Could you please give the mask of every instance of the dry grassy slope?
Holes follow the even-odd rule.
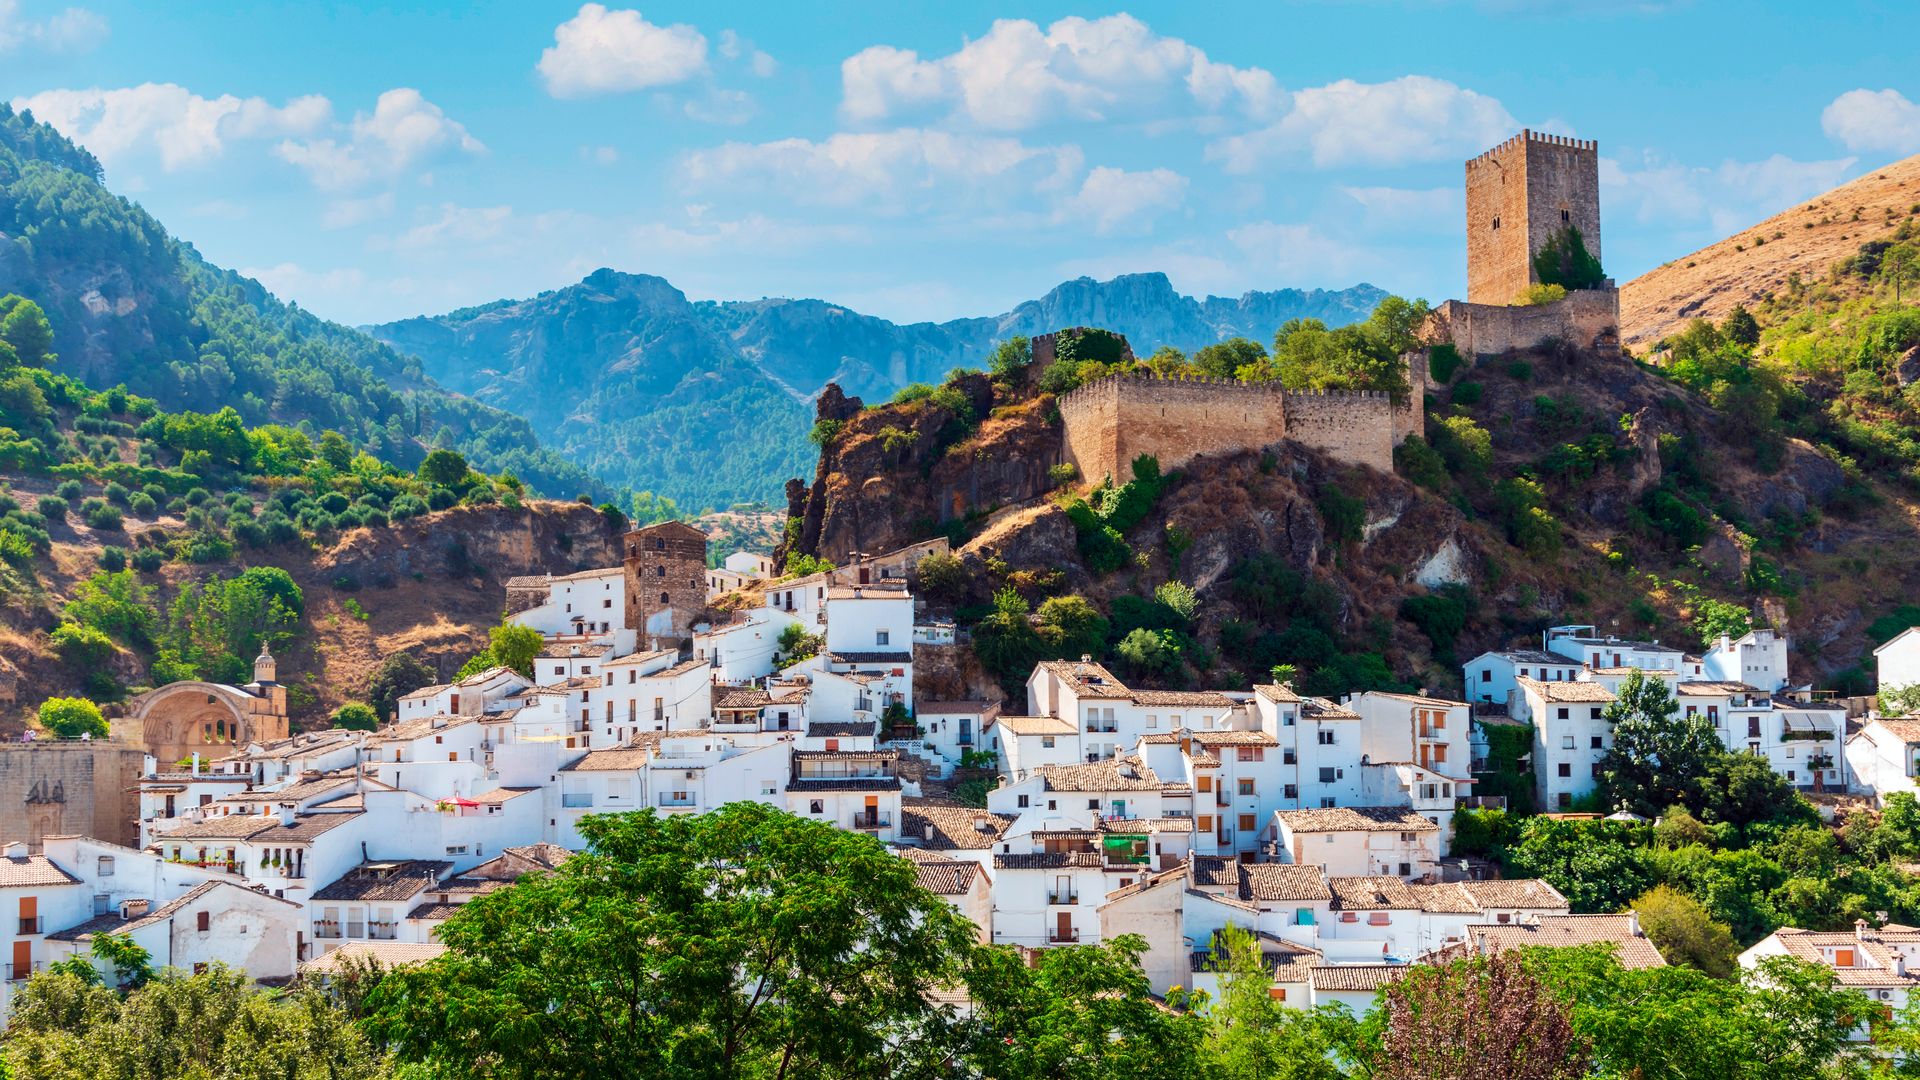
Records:
[[[282,566],[303,589],[308,609],[298,639],[280,660],[281,680],[311,689],[313,702],[296,709],[296,722],[319,723],[336,705],[360,696],[372,672],[387,654],[410,652],[445,676],[485,643],[485,630],[498,622],[504,606],[504,581],[509,576],[610,565],[618,561],[618,539],[595,510],[579,504],[541,501],[513,511],[500,506],[456,507],[380,530],[355,529],[319,551],[290,546],[261,552],[240,551],[231,563],[198,566],[168,563],[154,581],[163,607],[186,581],[216,573],[229,576],[248,565]],[[51,655],[46,634],[75,584],[95,571],[98,551],[104,544],[129,544],[128,534],[95,532],[77,524],[57,526],[52,557],[40,564],[40,594],[12,599],[0,613],[0,684],[9,673],[16,678],[13,703],[0,702],[0,735],[16,732],[22,719],[47,696],[77,692],[77,681]],[[119,658],[119,675],[131,685],[146,682],[145,662],[127,652]],[[447,559],[451,544],[463,546],[474,569],[455,575]],[[135,532],[180,525],[165,518],[153,523],[127,522]],[[19,481],[12,490],[31,497],[34,485]],[[367,613],[363,621],[348,610],[350,598]]]
[[[1823,276],[1834,261],[1856,254],[1859,245],[1893,230],[1920,202],[1920,155],[1886,166],[1745,229],[1713,245],[1667,263],[1625,284],[1620,296],[1622,340],[1631,348],[1642,350],[1699,316],[1718,321],[1737,303],[1752,304],[1784,286],[1789,275],[1796,272],[1808,280]]]

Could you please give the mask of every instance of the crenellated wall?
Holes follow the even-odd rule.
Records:
[[[1422,330],[1422,339],[1431,344],[1450,341],[1469,362],[1479,356],[1533,348],[1555,337],[1581,348],[1618,347],[1618,291],[1613,288],[1571,291],[1564,299],[1546,305],[1518,306],[1467,303],[1450,299],[1433,310]]]
[[[1119,374],[1090,383],[1061,397],[1058,404],[1064,428],[1065,459],[1075,465],[1084,479],[1095,484],[1109,477],[1119,484],[1132,478],[1131,463],[1141,453],[1154,455],[1163,469],[1176,468],[1198,456],[1258,449],[1289,438],[1345,461],[1391,471],[1393,448],[1408,435],[1424,432],[1419,402],[1425,386],[1424,353],[1411,362],[1409,373],[1414,389],[1407,404],[1396,404],[1388,394],[1375,392],[1287,391],[1272,383],[1247,383],[1226,379]]]

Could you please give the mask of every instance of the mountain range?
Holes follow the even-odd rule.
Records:
[[[955,367],[979,365],[1000,341],[1084,324],[1118,330],[1145,353],[1164,345],[1190,351],[1237,335],[1265,341],[1288,319],[1311,317],[1339,326],[1365,317],[1386,292],[1366,283],[1342,290],[1262,290],[1236,298],[1184,296],[1159,272],[1072,280],[996,316],[900,324],[823,300],[692,301],[662,277],[598,269],[578,283],[535,296],[363,328],[398,352],[419,358],[424,373],[437,383],[527,418],[544,441],[611,484],[655,491],[691,509],[777,499],[781,482],[809,471],[813,452],[806,440],[813,398],[829,381],[870,402],[884,400],[910,382],[937,381]]]

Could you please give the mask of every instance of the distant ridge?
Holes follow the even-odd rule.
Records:
[[[1387,293],[1367,283],[1344,289],[1253,291],[1236,298],[1181,295],[1163,272],[1128,274],[1105,281],[1077,277],[1000,315],[900,324],[821,299],[770,298],[745,301],[692,301],[663,277],[599,269],[572,285],[522,300],[503,300],[364,328],[374,337],[420,360],[427,376],[483,402],[522,414],[545,440],[605,480],[669,496],[691,510],[751,500],[778,501],[785,478],[806,474],[812,463],[810,399],[830,381],[869,401],[884,400],[909,382],[938,380],[954,367],[981,365],[998,341],[1078,325],[1102,326],[1123,333],[1146,355],[1163,344],[1189,351],[1238,335],[1268,342],[1282,322],[1308,316],[1338,326],[1364,318]]]

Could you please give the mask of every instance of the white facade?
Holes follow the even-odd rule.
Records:
[[[1534,734],[1533,757],[1538,805],[1544,811],[1564,810],[1596,789],[1599,763],[1612,741],[1612,726],[1604,717],[1604,710],[1614,699],[1613,693],[1600,682],[1545,683],[1522,678],[1513,703],[1513,718],[1532,723]]]
[[[1708,680],[1749,684],[1765,694],[1785,689],[1788,683],[1788,642],[1785,636],[1764,627],[1751,631],[1737,639],[1722,634],[1703,657],[1705,674]]]
[[[1582,664],[1560,654],[1535,651],[1492,651],[1484,653],[1463,665],[1464,693],[1470,702],[1506,704],[1517,689],[1516,677],[1531,678],[1544,682],[1570,681],[1578,677]]]
[[[1920,775],[1920,720],[1874,718],[1868,721],[1860,731],[1847,740],[1844,751],[1847,768],[1856,789],[1873,795],[1877,803],[1884,804],[1886,797],[1896,792],[1920,795],[1920,785],[1915,782]]]
[[[630,629],[625,626],[625,573],[623,567],[608,567],[548,578],[548,596],[545,603],[509,615],[506,621],[534,629],[549,637],[604,633]]]
[[[764,608],[746,612],[742,620],[693,634],[693,658],[706,660],[712,665],[715,678],[723,682],[742,683],[766,677],[775,672],[781,634],[787,626],[799,624],[798,617],[779,609]]]
[[[1677,675],[1686,674],[1686,658],[1682,650],[1652,642],[1595,635],[1592,625],[1570,625],[1551,628],[1543,634],[1546,651],[1564,656],[1593,669],[1620,669],[1635,668],[1645,671],[1667,671]]]
[[[1920,684],[1920,627],[1913,627],[1904,631],[1876,649],[1877,685],[1882,691]]]

